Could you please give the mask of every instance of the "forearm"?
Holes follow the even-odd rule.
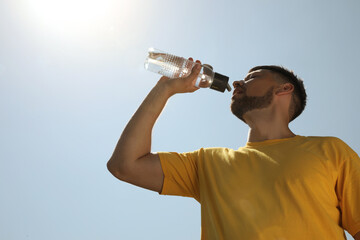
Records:
[[[170,92],[166,83],[159,81],[157,85],[153,88],[142,103],[125,128],[119,140],[112,156],[109,162],[110,165],[114,164],[118,167],[125,165],[128,161],[133,161],[151,152],[151,136],[153,127],[156,121],[164,107],[168,99],[172,95]]]

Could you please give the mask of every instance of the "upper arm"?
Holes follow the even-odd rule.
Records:
[[[126,164],[121,171],[115,167],[111,167],[111,161],[109,161],[108,166],[109,171],[116,177],[121,180],[140,187],[161,193],[164,177],[161,165],[159,155],[157,154],[150,153],[146,155],[129,163]]]

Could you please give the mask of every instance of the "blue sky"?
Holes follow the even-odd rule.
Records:
[[[359,117],[358,104],[360,100],[358,74],[360,50],[359,10],[360,2],[355,0],[336,1],[286,0],[222,1],[108,0],[15,0],[0,0],[0,113],[0,239],[14,240],[31,239],[41,240],[52,239],[200,239],[200,206],[195,200],[181,197],[167,197],[118,181],[107,172],[106,164],[124,127],[141,102],[160,76],[144,70],[143,64],[150,46],[178,55],[198,59],[213,66],[215,70],[229,76],[231,81],[242,79],[250,67],[265,64],[279,64],[294,70],[305,82],[309,98],[308,105],[303,114],[291,124],[291,130],[300,135],[338,136],[359,153],[360,149],[358,122]],[[246,144],[247,127],[229,112],[231,94],[202,89],[195,93],[178,95],[171,98],[155,126],[153,136],[153,151],[189,151],[204,147],[219,146],[237,148]],[[221,122],[223,127],[212,127]]]

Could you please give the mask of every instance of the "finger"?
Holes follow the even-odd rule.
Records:
[[[196,63],[193,67],[192,72],[192,74],[195,70],[197,73],[200,72],[202,65],[201,67],[201,62],[198,60],[196,60]]]
[[[195,64],[196,63],[195,65],[197,66],[201,66],[202,68],[201,63],[201,61],[200,60],[196,60]],[[200,67],[200,69],[201,69],[201,68]]]
[[[196,76],[200,73],[201,67],[201,65],[199,64],[195,64],[193,68],[190,76],[192,76],[196,75]]]

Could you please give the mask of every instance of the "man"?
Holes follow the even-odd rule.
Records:
[[[247,145],[236,150],[225,148],[207,148],[187,153],[173,153],[167,152],[151,153],[151,133],[155,122],[170,97],[177,93],[193,92],[198,89],[193,85],[200,71],[200,67],[194,67],[190,76],[178,79],[161,78],[145,99],[124,130],[108,164],[109,171],[120,180],[167,195],[181,195],[195,198],[201,205],[202,229],[202,239],[268,239],[345,239],[344,229],[354,236],[355,240],[360,240],[360,160],[357,154],[341,140],[333,137],[306,137],[294,134],[287,125],[302,112],[306,103],[306,95],[302,81],[291,72],[284,68],[276,66],[260,66],[251,69],[244,80],[234,82],[234,90],[231,106],[232,113],[250,127]]]

